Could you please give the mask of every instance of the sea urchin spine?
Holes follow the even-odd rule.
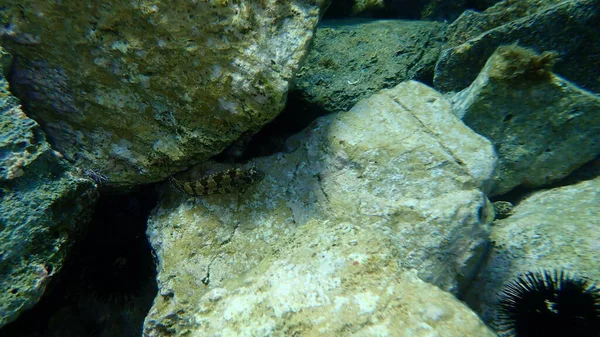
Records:
[[[498,314],[497,327],[502,336],[525,337],[600,337],[600,288],[585,279],[579,278],[561,271],[551,271],[528,272],[521,275],[515,280],[508,284],[501,293],[498,305]]]

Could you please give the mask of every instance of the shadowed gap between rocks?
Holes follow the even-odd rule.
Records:
[[[0,330],[0,335],[4,337],[55,337],[108,336],[135,337],[140,336],[144,319],[151,306],[157,291],[155,263],[152,249],[145,235],[147,217],[158,201],[154,185],[146,185],[129,194],[101,196],[94,213],[92,221],[87,229],[75,243],[64,267],[49,284],[43,297],[35,306],[20,317]]]
[[[272,121],[266,125],[258,132],[252,136],[242,137],[213,158],[219,162],[244,163],[255,157],[261,157],[271,155],[278,152],[287,152],[285,145],[288,138],[298,133],[310,125],[316,119],[327,114],[327,111],[314,104],[307,103],[302,97],[301,91],[291,91],[288,96],[286,106],[282,112]]]
[[[495,196],[490,198],[491,202],[500,201],[507,201],[515,205],[520,202],[528,196],[537,191],[549,189],[552,189],[575,184],[582,181],[594,179],[600,175],[600,155],[574,171],[570,174],[562,179],[550,184],[534,188],[532,188],[521,185],[504,194]]]

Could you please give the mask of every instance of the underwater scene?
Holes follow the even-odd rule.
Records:
[[[0,337],[600,337],[600,0],[0,0]]]

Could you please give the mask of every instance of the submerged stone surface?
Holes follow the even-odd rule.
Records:
[[[95,184],[91,180],[84,178],[57,152],[52,149],[46,141],[40,126],[21,111],[18,100],[9,93],[7,81],[0,74],[0,328],[18,317],[22,312],[31,307],[39,300],[51,279],[61,268],[66,254],[71,244],[69,240],[84,229],[91,215],[97,196]],[[1,59],[6,55],[0,51]]]
[[[467,297],[468,303],[490,323],[494,320],[497,295],[505,285],[520,274],[530,270],[548,269],[562,269],[579,277],[587,277],[593,282],[600,282],[600,269],[598,265],[600,234],[600,177],[567,186],[555,188],[534,193],[516,205],[511,217],[493,222],[491,239],[495,243],[489,257]]]
[[[333,0],[331,6],[327,9],[326,17],[337,17],[358,16],[372,18],[389,18],[398,19],[452,21],[462,13],[466,8],[485,8],[501,0],[409,0],[396,0],[392,1],[376,0]]]
[[[598,136],[600,128],[600,96],[582,89],[551,72],[553,54],[548,53],[540,55],[530,50],[515,46],[500,47],[491,57],[477,78],[468,88],[455,95],[453,105],[455,113],[473,130],[489,139],[494,145],[499,156],[499,165],[495,174],[492,194],[500,195],[509,191],[518,186],[533,188],[549,184],[566,176],[576,169],[600,154],[600,140]]]
[[[15,91],[26,105],[27,112],[42,125],[53,145],[79,167],[101,173],[106,179],[104,186],[118,189],[160,180],[171,174],[214,155],[243,134],[255,132],[279,113],[285,103],[289,83],[306,52],[325,1],[291,1],[257,0],[240,2],[225,0],[160,2],[152,0],[98,3],[72,0],[56,2],[30,0],[7,3],[0,17],[2,43],[17,57],[12,76]]]
[[[488,190],[495,163],[495,155],[489,142],[469,129],[452,114],[449,103],[437,92],[418,82],[406,82],[361,101],[349,111],[320,118],[306,130],[289,141],[287,152],[257,159],[251,165],[266,173],[264,180],[243,193],[192,198],[170,187],[149,220],[148,235],[159,260],[158,274],[159,293],[144,325],[147,336],[205,336],[217,334],[224,336],[409,336],[494,336],[469,310],[447,292],[459,294],[468,286],[488,246],[488,227],[493,211],[482,190]]]
[[[382,89],[390,88],[406,80],[432,81],[436,61],[443,47],[443,36],[447,25],[437,22],[398,20],[328,20],[321,23],[315,35],[314,44],[303,67],[296,75],[294,90],[291,93],[291,98],[299,98],[310,106],[321,109],[326,113],[347,111],[361,99],[366,98]]]
[[[448,49],[443,50],[436,65],[434,83],[435,88],[444,92],[461,90],[470,85],[497,47],[515,43],[539,51],[557,51],[559,57],[555,69],[558,74],[588,90],[600,93],[600,83],[596,80],[600,75],[600,44],[589,41],[597,41],[600,28],[600,5],[596,0],[546,1],[503,1],[482,13],[466,11],[448,28]]]

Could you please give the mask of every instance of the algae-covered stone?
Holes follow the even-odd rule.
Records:
[[[30,0],[6,3],[0,16],[2,44],[17,57],[12,76],[16,93],[26,105],[27,112],[42,125],[53,145],[77,166],[106,175],[105,188],[120,188],[163,179],[170,174],[217,153],[242,134],[254,132],[277,115],[284,106],[289,83],[308,47],[325,1],[286,1],[264,0],[242,1],[216,0],[163,2],[151,0],[115,2],[95,2],[74,0],[54,1]]]
[[[511,217],[496,221],[492,229],[491,239],[495,244],[486,263],[468,295],[468,303],[491,322],[494,318],[494,308],[498,294],[505,285],[520,274],[530,270],[548,269],[546,270],[561,269],[581,277],[587,277],[593,282],[600,282],[600,268],[598,264],[598,257],[600,253],[600,177],[572,185],[547,190],[534,193],[515,206]]]
[[[600,154],[600,140],[597,133],[600,128],[600,96],[581,89],[573,84],[553,74],[551,68],[555,54],[551,53],[537,54],[530,50],[513,45],[500,47],[491,57],[475,81],[466,89],[454,96],[454,111],[472,129],[492,141],[498,153],[500,161],[494,179],[495,185],[492,193],[497,195],[505,193],[518,186],[535,187],[545,185],[562,178]]]
[[[0,75],[0,328],[14,319],[21,313],[35,304],[43,294],[46,286],[61,267],[73,236],[84,228],[93,210],[93,205],[97,197],[94,184],[91,180],[82,178],[60,155],[49,146],[39,125],[24,114],[21,110],[17,99],[9,94],[7,81]]]
[[[390,88],[403,81],[414,79],[422,81],[431,81],[435,64],[443,45],[443,35],[447,25],[437,22],[393,20],[362,21],[358,20],[344,21],[333,20],[323,22],[315,34],[314,45],[307,57],[307,61],[297,75],[291,97],[300,97],[302,101],[316,108],[322,109],[324,113],[347,111],[361,99],[366,98],[384,88]]]
[[[600,83],[597,79],[600,75],[600,43],[589,43],[597,40],[600,33],[600,5],[597,0],[547,1],[504,1],[480,14],[468,10],[448,28],[448,49],[443,50],[436,65],[434,82],[435,88],[445,92],[462,90],[471,84],[496,48],[502,45],[516,43],[539,51],[557,51],[559,56],[555,69],[556,73],[588,90],[600,92]]]
[[[258,159],[248,165],[266,173],[264,180],[243,193],[193,198],[170,188],[149,220],[147,233],[159,260],[158,275],[159,293],[144,325],[147,336],[206,336],[219,334],[223,336],[405,336],[410,333],[421,336],[437,334],[447,336],[493,336],[485,326],[453,297],[437,288],[458,294],[467,287],[488,247],[487,232],[493,213],[483,191],[489,187],[495,163],[495,155],[489,142],[469,129],[452,114],[450,103],[440,94],[419,82],[406,82],[361,101],[349,111],[320,118],[293,140],[292,151]],[[416,277],[431,284],[425,285]]]

